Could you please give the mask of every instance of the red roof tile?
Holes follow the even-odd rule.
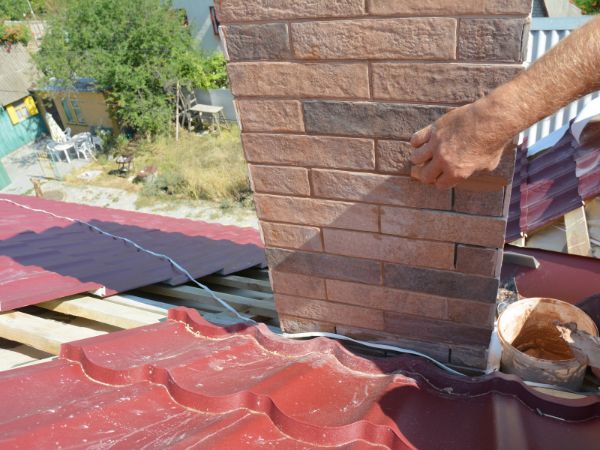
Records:
[[[594,144],[580,145],[569,130],[557,144],[532,158],[527,159],[527,148],[523,146],[519,148],[513,181],[506,240],[510,242],[520,237],[521,232],[529,233],[549,224],[582,205],[583,201],[600,194],[600,139],[593,140]]]
[[[120,240],[107,237],[84,225],[53,217],[44,213],[32,211],[2,200],[6,199],[35,208],[87,222],[107,232],[130,239],[143,247],[169,256],[186,268],[197,278],[219,272],[226,274],[266,263],[259,234],[256,230],[183,219],[45,200],[32,197],[0,195],[0,310],[7,310],[105,287],[108,295],[159,282],[166,282],[173,285],[183,283],[188,280],[167,261],[140,251]]]
[[[309,449],[335,446],[354,449],[395,448],[493,449],[540,448],[596,448],[600,437],[600,399],[557,400],[531,391],[514,377],[497,375],[474,379],[447,375],[425,361],[410,357],[370,360],[353,355],[336,342],[321,338],[308,341],[290,341],[274,335],[264,326],[221,329],[204,321],[195,311],[180,309],[170,310],[170,321],[63,345],[61,356],[58,360],[0,374],[0,395],[4,402],[0,412],[0,446],[14,448],[106,447],[123,448],[208,448],[213,449],[254,448]]]

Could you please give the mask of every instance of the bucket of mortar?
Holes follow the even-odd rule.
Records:
[[[568,344],[563,340],[555,326],[556,321],[563,323],[575,322],[578,328],[594,336],[598,336],[598,329],[590,317],[577,307],[563,301],[547,298],[531,298],[518,301],[505,308],[498,320],[498,334],[502,347],[501,367],[503,372],[517,375],[525,380],[560,386],[576,391],[581,387],[587,365],[576,359]]]

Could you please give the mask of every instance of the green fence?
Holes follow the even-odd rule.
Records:
[[[4,188],[10,184],[11,182],[10,178],[7,173],[1,161],[0,164],[0,190]]]
[[[0,107],[0,157],[7,155],[25,145],[36,140],[46,133],[46,129],[45,124],[40,114],[31,117],[18,124],[13,125],[6,111]]]

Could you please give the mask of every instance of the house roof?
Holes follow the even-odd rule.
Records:
[[[29,95],[29,90],[35,82],[40,76],[26,47],[21,44],[14,44],[9,50],[0,46],[0,107],[9,104]]]
[[[198,221],[46,200],[33,197],[0,195],[0,311],[16,308],[79,293],[105,288],[103,295],[109,295],[159,282],[165,282],[173,285],[182,284],[189,280],[167,261],[138,250],[125,242],[105,236],[85,225],[22,208],[6,200],[87,222],[107,232],[130,239],[145,248],[169,256],[186,268],[197,278],[214,273],[228,274],[255,266],[266,266],[265,257],[259,234],[255,229],[226,226]]]
[[[521,233],[530,233],[559,219],[569,212],[583,205],[583,201],[594,197],[600,194],[600,136],[585,140],[579,143],[569,128],[562,138],[549,148],[529,158],[526,146],[521,146],[518,150],[513,181],[506,240],[510,242],[520,237]]]
[[[502,281],[507,283],[514,279],[519,294],[523,297],[542,297],[559,299],[575,304],[595,294],[600,293],[600,259],[586,257],[564,253],[531,248],[525,248],[506,245],[505,251],[518,253],[534,257],[541,265],[536,269],[506,262],[502,266]]]
[[[292,449],[338,447],[357,449],[394,448],[494,449],[505,448],[596,448],[600,435],[600,397],[573,400],[554,398],[530,390],[514,377],[499,374],[477,378],[450,376],[426,361],[410,356],[371,360],[351,354],[337,342],[322,338],[296,342],[273,334],[266,326],[218,328],[202,319],[196,311],[180,308],[171,310],[166,322],[62,345],[60,359],[0,374],[0,394],[5,402],[0,411],[0,444],[4,447],[48,447],[194,448],[273,448]]]

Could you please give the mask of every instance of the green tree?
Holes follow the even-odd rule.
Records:
[[[15,20],[31,19],[31,10],[27,0],[0,0],[0,19]],[[31,7],[36,15],[43,15],[48,11],[49,7],[52,7],[57,0],[30,0]]]
[[[574,3],[586,14],[595,14],[600,13],[600,0],[575,0]]]
[[[42,42],[42,48],[35,57],[40,68],[54,83],[72,84],[78,77],[90,77],[96,80],[97,86],[106,92],[109,105],[120,124],[141,135],[150,136],[167,132],[172,120],[174,103],[171,89],[178,80],[183,86],[194,87],[202,85],[204,79],[202,55],[195,50],[194,43],[180,13],[170,8],[170,2],[159,0],[64,0],[65,6],[50,17],[49,30]]]

